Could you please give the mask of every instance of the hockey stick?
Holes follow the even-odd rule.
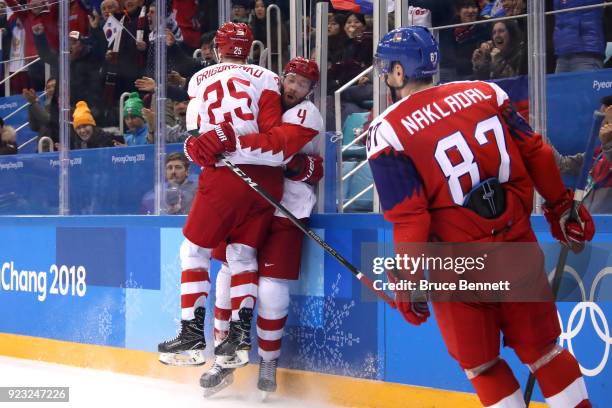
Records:
[[[287,209],[260,186],[238,167],[225,158],[220,160],[254,190],[279,211],[297,226],[300,230],[314,241],[346,268],[363,284],[390,306],[396,308],[395,301],[383,291],[376,290],[372,281],[341,255],[328,244],[312,230],[308,228]]]
[[[598,110],[593,113],[593,119],[591,131],[588,140],[581,171],[575,187],[572,206],[569,217],[570,221],[578,219],[578,210],[581,203],[584,198],[587,180],[592,164],[595,145],[602,122],[605,116],[603,113]],[[569,245],[561,245],[561,249],[557,264],[554,273],[552,283],[552,291],[554,300],[556,300],[560,286],[564,269],[569,251]],[[530,372],[525,389],[524,396],[524,400],[527,407],[529,407],[530,402],[535,384],[535,376],[533,372]]]

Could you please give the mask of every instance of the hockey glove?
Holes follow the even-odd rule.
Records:
[[[288,162],[284,173],[285,177],[291,180],[304,182],[313,185],[320,181],[324,174],[323,165],[323,161],[321,157],[317,155],[307,155],[298,153]]]
[[[226,152],[234,152],[236,149],[236,139],[233,127],[230,123],[225,122],[218,125],[216,125],[214,129],[202,134],[198,138],[191,136],[186,139],[184,145],[184,150],[185,154],[189,160],[201,166],[210,166],[216,163],[220,155]]]
[[[427,303],[427,296],[425,292],[421,291],[395,290],[395,302],[398,310],[406,321],[417,326],[425,322],[431,314]],[[400,280],[393,272],[389,271],[388,274],[388,278],[390,282],[396,283]]]
[[[594,224],[591,215],[581,203],[577,211],[578,215],[577,219],[570,219],[570,214],[573,202],[573,191],[567,190],[560,200],[550,204],[545,204],[544,209],[544,215],[551,227],[551,232],[553,237],[569,247],[573,252],[580,252],[583,248],[585,241],[589,241],[593,238],[595,230]]]

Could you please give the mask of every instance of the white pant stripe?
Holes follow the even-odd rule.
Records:
[[[588,395],[583,377],[580,377],[573,382],[562,391],[560,393],[545,399],[550,408],[574,407],[582,401],[588,398]]]
[[[500,401],[494,404],[485,408],[524,408],[525,404],[522,393],[520,387],[512,394],[506,397]]]
[[[267,340],[272,341],[281,339],[283,336],[283,329],[279,330],[271,331],[261,329],[257,326],[257,333],[258,337],[264,340]]]
[[[180,294],[184,295],[204,292],[209,293],[211,285],[210,281],[200,281],[196,282],[186,282],[181,284]]]
[[[244,284],[232,287],[231,286],[230,293],[231,298],[236,298],[244,296],[250,296],[257,297],[258,289],[257,291],[258,285],[251,283],[247,284]]]

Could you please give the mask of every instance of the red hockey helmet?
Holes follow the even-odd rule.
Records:
[[[319,68],[317,64],[314,60],[310,60],[300,56],[298,56],[290,60],[286,65],[283,72],[283,76],[291,73],[298,74],[307,78],[312,81],[313,87],[319,80]]]
[[[250,52],[253,39],[253,35],[248,25],[244,23],[240,23],[226,22],[217,30],[214,41],[219,56],[247,59]]]

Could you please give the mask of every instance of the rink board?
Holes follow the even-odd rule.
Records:
[[[72,345],[84,347],[81,363],[69,360],[80,353],[57,351],[59,362],[87,365],[97,350],[112,350],[117,353],[142,352],[157,371],[153,353],[159,341],[174,336],[179,312],[180,265],[178,255],[184,217],[110,216],[103,217],[2,217],[0,223],[5,239],[0,249],[0,306],[3,310],[0,333],[30,337],[0,336],[1,353],[29,358],[50,358],[27,351],[28,340],[36,344],[34,353],[43,353],[48,349],[41,341],[55,342],[51,350],[61,350]],[[292,299],[280,366],[310,378],[333,378],[332,383],[354,379],[376,380],[361,382],[354,392],[366,389],[365,385],[394,388],[401,384],[463,392],[472,391],[468,381],[445,350],[433,319],[417,328],[405,324],[400,315],[380,302],[371,301],[358,282],[333,259],[309,242],[306,247],[302,265],[302,279],[292,287]],[[609,250],[612,239],[612,217],[601,216],[596,219],[598,230],[596,243],[589,251],[588,262],[570,256],[569,263],[575,270],[583,270],[585,291],[588,296],[593,286],[596,297],[608,300],[596,303],[559,303],[564,342],[580,359],[594,405],[604,406],[612,389],[612,376],[608,365],[611,340],[607,318],[612,309],[609,304],[612,283],[605,277],[593,281],[592,276],[612,271]],[[360,267],[362,244],[378,242],[384,254],[391,254],[391,229],[379,215],[323,215],[314,217],[311,224],[322,237],[352,262]],[[505,349],[503,355],[511,364],[520,382],[524,382],[528,371]],[[534,227],[541,242],[552,242],[542,217],[534,217]],[[553,269],[557,253],[551,249],[547,253],[547,270]],[[543,400],[538,389],[535,400]],[[218,265],[213,266],[213,282]],[[467,398],[461,393],[453,393],[459,398]],[[12,270],[18,281],[11,280]],[[401,386],[396,392],[407,392]]]

